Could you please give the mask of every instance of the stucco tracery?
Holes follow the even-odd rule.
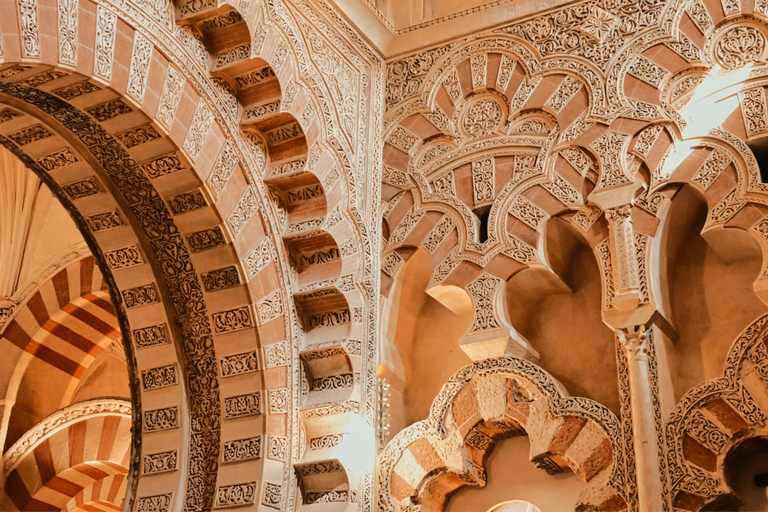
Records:
[[[231,507],[268,509],[447,510],[473,487],[493,489],[492,458],[510,438],[527,438],[533,466],[580,490],[576,502],[558,504],[582,510],[697,510],[740,503],[725,467],[765,434],[764,324],[768,294],[767,1],[632,0],[548,4],[546,12],[527,3],[507,12],[508,0],[462,4],[449,0],[241,0],[237,1],[9,0],[0,22],[0,127],[3,228],[0,277],[0,432],[5,454],[0,505],[18,509],[208,510]],[[78,436],[97,433],[105,449],[80,453]]]

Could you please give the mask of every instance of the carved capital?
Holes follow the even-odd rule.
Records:
[[[619,338],[628,358],[639,360],[646,360],[648,353],[648,346],[649,332],[645,325],[640,325],[617,330]]]

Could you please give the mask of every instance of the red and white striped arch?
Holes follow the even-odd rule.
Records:
[[[46,374],[66,385],[51,390],[72,388],[84,374],[90,362],[111,342],[120,342],[121,337],[114,309],[104,289],[105,285],[93,257],[86,257],[63,268],[27,297],[26,301],[18,307],[0,334],[0,346],[9,367],[8,380],[0,384],[5,391],[5,400],[14,401],[26,369],[35,359],[51,367]]]
[[[63,510],[86,489],[91,489],[89,496],[93,496],[93,485],[101,482],[101,487],[109,490],[103,494],[98,490],[100,500],[111,495],[113,507],[121,505],[124,495],[119,493],[129,469],[131,450],[130,426],[131,422],[131,407],[128,402],[111,399],[99,399],[76,404],[55,413],[38,424],[4,454],[5,487],[1,505],[4,510]]]

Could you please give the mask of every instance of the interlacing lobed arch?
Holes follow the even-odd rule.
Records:
[[[744,435],[762,435],[764,418],[741,403],[764,395],[762,369],[766,355],[758,342],[759,320],[732,349],[724,377],[692,390],[666,418],[659,401],[661,335],[675,337],[659,275],[673,201],[682,189],[693,190],[707,204],[704,233],[731,227],[750,233],[763,250],[763,267],[753,286],[768,304],[768,191],[751,150],[768,132],[766,61],[768,57],[768,1],[727,0],[583,2],[384,63],[325,0],[135,2],[126,0],[16,0],[12,16],[0,17],[0,141],[45,182],[71,214],[94,255],[58,272],[25,299],[0,332],[15,367],[4,398],[10,401],[28,364],[48,364],[68,397],[96,353],[122,333],[133,389],[133,453],[70,454],[70,467],[48,465],[45,446],[66,444],[61,436],[21,454],[5,479],[15,508],[103,506],[125,490],[130,510],[206,510],[234,505],[288,510],[303,505],[374,508],[372,467],[359,471],[346,454],[375,443],[378,298],[386,299],[416,248],[430,256],[429,294],[447,305],[459,289],[474,306],[474,316],[460,346],[476,361],[448,382],[427,419],[402,431],[381,456],[379,508],[439,507],[462,484],[484,485],[482,464],[495,440],[525,431],[532,443],[532,459],[543,468],[571,469],[588,484],[578,507],[598,510],[695,509],[736,501],[723,476],[722,463]],[[564,220],[594,253],[602,278],[601,318],[616,334],[620,419],[592,400],[569,397],[537,362],[537,348],[515,330],[506,302],[506,283],[529,268],[555,274],[547,239],[551,219]],[[100,342],[68,358],[56,347],[85,320],[102,327]],[[113,468],[51,499],[49,490],[102,463]],[[110,432],[100,418],[76,420],[66,431]],[[650,398],[647,402],[630,397],[640,368]],[[126,404],[119,405],[119,424],[127,424]]]
[[[673,505],[679,510],[694,510],[738,507],[742,503],[725,478],[726,457],[738,447],[751,439],[765,437],[768,418],[768,394],[765,387],[768,382],[768,350],[766,346],[768,318],[763,316],[747,327],[729,351],[722,377],[704,383],[685,394],[677,405],[665,427],[670,473],[671,497]]]
[[[375,176],[376,161],[359,151],[379,135],[362,110],[357,117],[327,107],[340,94],[356,93],[364,103],[377,94],[368,74],[378,72],[369,53],[350,54],[354,69],[326,45],[347,27],[330,10],[324,19],[305,7],[299,15],[278,3],[232,6],[195,3],[159,6],[146,10],[131,3],[56,2],[17,3],[18,20],[7,16],[0,24],[3,40],[0,85],[2,143],[43,179],[69,210],[91,248],[109,287],[134,374],[162,370],[177,375],[160,389],[144,384],[134,395],[135,432],[126,506],[140,510],[210,509],[215,506],[251,504],[281,509],[300,499],[291,477],[293,462],[313,463],[325,453],[303,453],[298,445],[300,408],[320,417],[375,416],[372,336],[376,294],[371,274],[375,258],[356,192],[355,169],[366,165]],[[307,397],[302,397],[300,351],[330,347],[345,354],[349,370],[341,376],[313,371]],[[335,27],[311,42],[328,52],[319,70],[290,36],[311,16],[318,31],[325,24]],[[158,447],[174,455],[174,466],[156,474],[138,471]],[[371,474],[349,475],[350,485],[365,496],[371,493]],[[53,11],[60,23],[42,22]],[[324,425],[325,434],[333,436],[335,425]],[[302,490],[323,495],[323,488]]]
[[[602,272],[602,320],[616,332],[622,401],[623,449],[632,474],[638,454],[634,453],[629,385],[635,339],[653,347],[653,328],[671,329],[658,276],[671,201],[684,186],[694,188],[706,204],[707,219],[702,232],[733,227],[750,233],[763,250],[763,269],[754,282],[755,293],[765,302],[765,268],[768,264],[767,191],[748,143],[763,138],[768,127],[764,64],[768,49],[768,3],[692,0],[670,3],[647,1],[639,4],[587,2],[461,40],[389,63],[383,181],[383,222],[382,291],[385,297],[417,247],[429,254],[432,274],[426,291],[450,307],[455,288],[462,289],[475,307],[474,319],[459,343],[475,361],[489,355],[514,355],[536,362],[536,347],[513,329],[502,290],[510,277],[531,267],[552,270],[547,260],[546,233],[549,219],[557,217],[569,222],[591,247]],[[653,506],[677,507],[677,472],[682,460],[664,454],[670,442],[658,396],[660,364],[652,347],[648,350],[650,401],[654,454],[642,457],[657,460],[661,499]],[[709,503],[700,486],[679,507],[696,511]],[[638,507],[636,489],[631,487],[626,505],[632,511]],[[482,345],[493,335],[510,340],[492,347]]]
[[[568,468],[589,484],[582,493],[578,508],[601,510],[624,510],[628,503],[619,445],[620,427],[617,418],[605,408],[590,400],[563,396],[554,379],[535,365],[516,358],[491,358],[463,368],[448,381],[434,401],[428,418],[404,429],[387,446],[381,457],[380,496],[383,506],[400,510],[419,505],[426,510],[440,510],[453,491],[465,485],[485,485],[485,464],[488,456],[498,442],[511,436],[527,435],[531,444],[530,458],[538,466],[554,474]]]

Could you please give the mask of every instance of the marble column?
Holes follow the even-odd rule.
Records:
[[[648,364],[649,332],[644,325],[618,330],[621,343],[627,357],[631,398],[631,404],[636,473],[639,504],[639,511],[654,511],[663,509],[657,438],[654,417],[649,370]]]

